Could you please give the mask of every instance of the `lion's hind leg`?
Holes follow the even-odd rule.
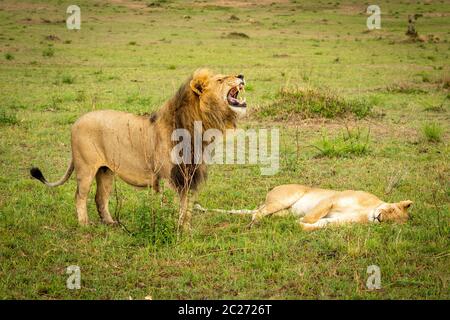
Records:
[[[333,204],[329,199],[325,199],[321,201],[320,201],[313,209],[304,216],[301,220],[303,223],[312,224],[327,216],[333,206]]]
[[[77,183],[77,188],[75,196],[76,200],[76,205],[77,217],[80,225],[88,225],[89,221],[87,211],[87,200],[89,193],[89,191],[95,175],[96,170],[79,170],[78,171],[76,167]]]
[[[252,217],[252,222],[250,223],[250,227],[266,216],[274,215],[281,216],[285,216],[291,213],[291,209],[292,205],[298,201],[307,191],[304,187],[297,185],[282,185],[272,189],[267,195],[265,202]]]
[[[99,213],[100,217],[105,224],[116,224],[117,222],[113,220],[109,211],[109,198],[111,194],[113,186],[114,175],[113,171],[106,167],[101,167],[97,172],[96,177],[97,187],[95,199],[98,213]]]
[[[257,212],[252,215],[252,220],[249,225],[250,228],[254,226],[255,224],[259,223],[260,220],[267,216],[275,215],[278,216],[285,216],[289,214],[290,214],[290,212],[289,208],[279,203],[273,203],[271,204],[265,204],[260,207]]]

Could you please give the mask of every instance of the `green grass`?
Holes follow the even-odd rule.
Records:
[[[319,151],[318,157],[335,157],[358,156],[366,155],[369,151],[369,147],[370,131],[364,132],[358,128],[356,130],[352,130],[347,128],[347,130],[337,135],[337,137],[330,138],[326,133],[323,133],[322,139],[314,145]]]
[[[294,118],[307,118],[318,117],[331,118],[342,117],[352,115],[358,118],[362,118],[370,114],[372,107],[368,101],[361,99],[346,99],[327,89],[309,88],[298,88],[292,89],[282,88],[276,96],[276,100],[264,106],[259,110],[258,114],[263,117],[269,117],[278,120],[286,120]]]
[[[440,124],[433,122],[429,123],[427,123],[423,125],[422,129],[422,133],[427,142],[440,142],[442,139],[443,131],[444,131]]]
[[[135,231],[131,231],[131,235],[142,241],[143,244],[152,247],[156,250],[175,246],[177,239],[177,215],[178,211],[174,202],[167,199],[171,196],[169,192],[165,192],[161,197],[152,197],[152,201],[143,201],[141,205],[136,210],[136,219],[133,224]]]
[[[73,84],[75,81],[75,77],[74,77],[70,75],[63,75],[62,80],[61,80],[63,84]]]
[[[52,47],[47,47],[49,48],[45,48],[42,53],[43,57],[53,57],[55,53],[55,49]]]
[[[9,112],[5,110],[1,110],[3,111],[0,111],[0,124],[7,125],[13,125],[18,123],[17,117],[15,113]]]
[[[450,75],[446,73],[447,74],[438,75],[436,81],[435,79],[435,83],[436,83],[442,86],[443,89],[450,89]]]
[[[81,30],[67,30],[63,23],[66,6],[59,1],[4,1],[0,5],[0,49],[15,55],[13,60],[0,60],[0,299],[141,299],[149,295],[156,299],[260,298],[293,299],[449,299],[449,197],[449,130],[450,94],[448,84],[450,8],[447,2],[407,3],[379,1],[382,12],[382,30],[366,32],[366,5],[350,1],[299,1],[279,2],[253,1],[256,5],[211,1],[76,1],[82,12]],[[204,208],[255,208],[264,200],[266,192],[278,184],[298,183],[326,188],[366,190],[389,202],[409,199],[414,201],[409,222],[404,225],[387,224],[346,226],[307,233],[301,231],[293,218],[269,218],[253,229],[246,229],[250,217],[195,213],[192,235],[177,240],[173,235],[178,206],[172,192],[166,190],[164,198],[117,181],[118,197],[112,196],[110,210],[117,213],[124,228],[101,225],[94,204],[94,184],[87,207],[92,225],[82,228],[77,225],[74,200],[76,185],[74,176],[60,188],[50,189],[29,177],[28,169],[33,165],[39,166],[50,181],[61,177],[70,158],[70,126],[81,115],[92,110],[113,109],[142,114],[159,108],[194,70],[204,65],[224,74],[244,74],[249,87],[246,94],[250,115],[239,122],[239,128],[278,128],[280,132],[280,170],[275,176],[261,176],[258,165],[211,165],[207,182],[200,190],[198,201]],[[407,14],[423,13],[416,26],[419,35],[435,34],[439,42],[410,42],[405,35]],[[374,264],[381,268],[381,291],[369,291],[366,287],[367,267]],[[81,270],[81,290],[66,289],[66,267],[77,264]],[[434,123],[442,129],[439,143],[427,143],[420,128],[427,123]],[[327,152],[334,156],[318,156],[322,133],[326,131]],[[47,35],[61,39],[48,46]],[[227,37],[237,31],[250,37]],[[401,182],[389,183],[401,172]],[[348,135],[346,128],[361,128]],[[230,21],[232,14],[240,19]]]

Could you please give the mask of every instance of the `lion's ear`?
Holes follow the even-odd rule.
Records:
[[[405,200],[407,201],[402,201],[399,203],[399,207],[400,206],[405,209],[405,210],[409,208],[413,203],[411,200]]]
[[[195,71],[193,75],[192,79],[190,82],[190,86],[194,93],[195,93],[200,96],[204,91],[204,90],[208,84],[208,82],[211,76],[211,72],[207,69],[200,69],[196,71]]]

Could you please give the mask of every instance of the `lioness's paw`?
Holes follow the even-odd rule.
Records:
[[[299,222],[300,227],[305,231],[310,231],[315,230],[315,227],[310,224],[301,222]]]

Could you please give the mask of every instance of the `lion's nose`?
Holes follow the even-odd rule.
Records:
[[[241,80],[240,83],[240,85],[244,85],[246,84],[244,79],[244,75],[242,74],[240,74],[236,76],[237,78]]]

